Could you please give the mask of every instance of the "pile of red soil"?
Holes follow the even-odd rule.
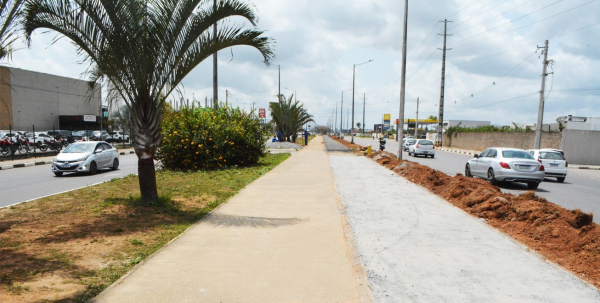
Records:
[[[391,153],[376,152],[369,157],[407,179],[424,187],[474,216],[485,219],[488,224],[505,233],[534,250],[549,260],[567,269],[596,287],[600,286],[600,228],[592,220],[594,215],[584,213],[578,209],[571,211],[550,202],[543,198],[536,196],[533,190],[520,195],[505,194],[497,187],[482,179],[469,178],[459,174],[453,177],[424,165],[404,160],[400,161]]]
[[[359,151],[367,149],[366,148],[360,145],[354,143],[350,143],[350,142],[340,138],[341,137],[330,135],[328,136],[336,141],[341,143],[347,147],[355,151]]]

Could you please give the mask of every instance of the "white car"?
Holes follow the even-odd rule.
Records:
[[[52,143],[54,143],[55,139],[51,136],[44,132],[35,132],[35,139],[33,135],[34,134],[27,134],[27,137],[30,143],[36,144],[37,147],[39,147],[44,143],[48,145]]]
[[[129,142],[129,135],[126,133],[122,131],[112,131],[114,132],[110,132],[110,136],[108,137],[107,141],[111,141],[121,143],[122,141]]]
[[[403,140],[402,147],[404,151],[408,151],[409,150],[409,146],[415,143],[416,140],[412,138],[404,138]]]
[[[53,173],[57,176],[61,176],[66,172],[86,172],[92,175],[96,173],[98,169],[108,169],[117,170],[119,166],[119,151],[111,145],[105,142],[77,142],[70,145],[55,157],[53,161],[52,168]]]
[[[568,163],[561,152],[557,150],[545,149],[537,150],[533,149],[527,151],[539,162],[543,164],[545,168],[545,177],[555,177],[559,183],[563,183],[567,175],[568,167]]]
[[[543,180],[545,176],[545,167],[532,156],[531,154],[524,150],[513,148],[492,147],[487,149],[480,154],[474,154],[475,158],[468,161],[465,167],[465,177],[479,177],[487,179],[493,185],[498,185],[498,182],[518,182],[527,183],[528,189],[535,190]]]
[[[421,139],[417,139],[413,144],[408,147],[409,148],[408,153],[413,156],[422,155],[426,157],[429,157],[434,158],[435,154],[434,144],[431,140]],[[407,143],[409,139],[408,138]]]

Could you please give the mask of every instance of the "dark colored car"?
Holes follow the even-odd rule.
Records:
[[[53,138],[57,138],[57,134],[58,136],[59,134],[61,139],[66,139],[68,143],[73,143],[74,141],[73,137],[71,132],[67,130],[50,130],[46,132],[49,135],[55,137]]]

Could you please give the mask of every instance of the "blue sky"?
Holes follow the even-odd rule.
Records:
[[[543,58],[537,48],[549,39],[549,58],[554,60],[547,82],[548,93],[544,122],[549,124],[561,115],[600,116],[600,0],[433,0],[409,2],[409,8],[406,100],[406,117],[414,117],[416,108],[415,98],[420,97],[420,117],[437,116],[440,87],[441,52],[443,24],[437,21],[448,19],[448,47],[446,66],[445,119],[485,120],[500,125],[536,122]],[[362,122],[362,96],[366,93],[366,123],[368,128],[379,121],[384,113],[391,113],[393,119],[397,118],[399,106],[402,30],[404,2],[396,0],[332,0],[326,1],[308,0],[292,1],[270,0],[252,0],[260,17],[258,28],[266,30],[266,35],[275,39],[275,64],[281,64],[281,92],[289,96],[296,89],[298,97],[320,125],[325,125],[341,99],[341,92],[352,88],[352,65],[374,59],[371,63],[356,67],[355,122]],[[226,89],[232,94],[229,99],[233,105],[249,109],[253,103],[258,107],[266,107],[277,95],[277,66],[265,67],[258,52],[250,48],[239,47],[219,52],[219,97],[224,102]],[[79,78],[87,66],[80,64],[74,48],[65,38],[50,46],[54,34],[39,32],[33,37],[31,49],[22,45],[14,55],[11,66],[64,76]],[[212,96],[212,60],[207,60],[198,66],[184,81],[185,98],[203,100],[205,96]],[[350,107],[351,91],[344,94],[344,115]]]

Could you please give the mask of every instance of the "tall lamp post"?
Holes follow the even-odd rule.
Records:
[[[352,98],[352,124],[350,130],[351,128],[351,143],[354,143],[354,130],[353,132],[354,126],[354,107],[355,87],[355,72],[356,66],[357,66],[369,63],[375,60],[369,60],[369,61],[358,64],[354,64],[353,69],[353,79]]]
[[[280,65],[275,65],[278,66],[278,96],[281,95],[281,88],[280,83],[281,85],[280,78],[281,80],[280,73]]]

